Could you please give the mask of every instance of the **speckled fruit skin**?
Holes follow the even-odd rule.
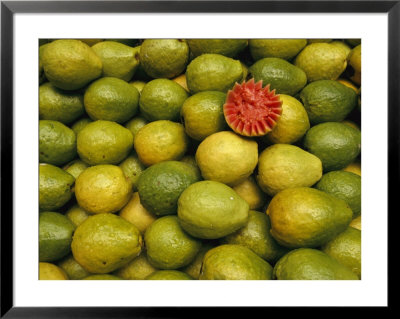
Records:
[[[279,280],[358,280],[357,275],[353,273],[350,269],[344,266],[331,257],[319,250],[307,248],[301,248],[292,251],[283,256],[275,265],[273,273],[273,278]]]
[[[275,144],[268,147],[260,154],[258,163],[257,182],[261,189],[270,196],[274,196],[281,191],[288,188],[299,187],[310,187],[320,179],[322,175],[322,162],[318,157],[296,146],[288,144]]]
[[[277,122],[282,112],[282,102],[279,98],[279,95],[275,95],[275,90],[270,91],[270,85],[268,84],[263,88],[262,81],[254,82],[254,77],[248,81],[240,85],[236,83],[233,89],[228,91],[226,102],[223,107],[224,116],[226,121],[233,131],[244,136],[262,136],[270,132]]]
[[[175,270],[158,270],[151,274],[144,279],[149,280],[191,280],[194,279],[187,274],[181,271]]]
[[[142,237],[138,229],[132,224],[118,216],[113,214],[99,214],[91,216],[76,229],[72,241],[71,247],[73,255],[76,261],[89,272],[95,274],[106,274],[124,266],[140,254],[142,247]]]
[[[303,142],[304,149],[318,157],[322,162],[324,173],[331,171],[343,169],[358,158],[361,151],[361,131],[343,123],[335,122],[327,122],[315,125],[310,128],[305,135]]]
[[[146,251],[143,249],[139,256],[138,256],[126,265],[118,269],[114,274],[119,277],[126,280],[141,280],[146,279],[146,277],[158,270],[150,264],[147,257]]]
[[[262,80],[265,85],[270,84],[271,89],[276,89],[277,94],[285,94],[293,96],[303,88],[307,83],[307,78],[304,71],[287,61],[279,58],[272,58],[267,57],[259,60],[249,67],[249,72],[256,82]]]
[[[55,212],[43,212],[39,214],[39,262],[54,262],[64,257],[69,253],[71,249],[70,247],[72,239],[72,235],[75,229],[74,225],[65,215]]]
[[[139,108],[139,92],[135,87],[120,79],[112,77],[102,77],[89,85],[84,94],[84,100],[85,110],[92,120],[102,120],[113,121],[119,123],[124,123],[131,119],[137,112]]]
[[[341,233],[332,240],[323,246],[321,250],[330,256],[335,259],[340,263],[346,266],[352,270],[360,279],[361,277],[361,230],[352,227],[348,227],[345,231]]]
[[[185,132],[192,138],[198,141],[202,141],[208,136],[219,131],[227,129],[227,124],[223,112],[223,105],[226,99],[226,94],[218,91],[204,91],[193,95],[186,99],[182,106],[180,114],[181,116],[181,120],[185,127]]]
[[[123,279],[114,275],[108,274],[96,274],[94,275],[90,275],[82,279],[83,280],[121,280]]]
[[[311,43],[306,46],[296,57],[294,61],[294,65],[302,70],[306,73],[308,82],[311,82],[319,80],[336,80],[346,68],[347,64],[347,53],[342,49],[329,43]]]
[[[84,114],[83,95],[78,91],[73,91],[73,92],[61,90],[56,87],[50,82],[46,82],[39,87],[39,118],[42,120],[52,120],[59,121],[64,124],[69,124],[77,119]]]
[[[184,230],[196,238],[211,239],[220,238],[232,233],[245,225],[248,219],[249,206],[233,189],[226,185],[215,181],[201,181],[191,185],[183,191],[178,201],[178,215],[180,224]]]
[[[177,205],[178,199],[182,192],[190,185],[198,181],[198,177],[189,164],[177,161],[165,161],[153,165],[147,168],[140,176],[138,183],[138,191],[142,205],[151,212],[159,216],[164,215],[177,214]]]
[[[189,59],[189,48],[186,41],[179,39],[145,39],[141,45],[140,52],[140,59],[142,67],[148,75],[154,78],[172,78],[182,73],[186,66]]]
[[[39,280],[69,280],[68,276],[65,271],[61,268],[57,266],[52,263],[43,262],[39,262]]]
[[[148,260],[153,266],[159,269],[176,269],[188,265],[195,257],[199,251],[201,243],[198,239],[194,238],[185,232],[180,225],[177,216],[164,216],[153,222],[147,229],[144,236]]]
[[[344,201],[326,193],[313,188],[303,187],[285,189],[274,196],[270,203],[266,212],[269,215],[271,223],[271,234],[277,242],[283,246],[290,248],[317,248],[325,244],[347,228],[352,218],[352,211]]]
[[[60,168],[56,166],[48,164],[39,164],[39,209],[42,211],[52,211],[56,210],[60,208],[68,202],[71,198],[73,193],[72,189],[75,179],[72,175]]]
[[[300,98],[307,112],[311,124],[314,125],[326,122],[340,122],[344,120],[357,105],[357,95],[354,90],[335,80],[318,80],[320,81],[315,81],[307,85],[300,93]]]
[[[103,41],[96,44],[91,47],[93,51],[97,54],[102,61],[103,67],[103,77],[113,77],[121,79],[125,81],[130,81],[136,70],[140,62],[139,56],[140,46],[133,48],[124,44],[113,41]]]
[[[269,57],[282,58],[280,59],[290,60],[296,56],[307,44],[307,39],[249,39],[249,45],[250,53],[255,61],[259,60],[263,58]]]
[[[257,165],[258,159],[258,147],[256,142],[249,138],[241,136],[231,131],[220,131],[209,136],[201,142],[197,149],[195,156],[197,164],[204,179],[211,180],[223,183],[232,187],[239,184],[252,174]]]
[[[234,233],[230,234],[219,241],[223,244],[236,244],[244,246],[252,250],[259,256],[269,262],[274,263],[282,256],[289,251],[286,247],[280,246],[270,234],[271,223],[267,214],[261,212],[250,210],[249,213],[249,218],[247,224]]]
[[[62,123],[57,121],[47,120],[39,120],[39,161],[42,163],[46,163],[58,166],[65,164],[75,158],[77,154],[77,139],[74,131]]]
[[[361,177],[355,173],[343,171],[332,171],[323,175],[321,179],[315,186],[318,189],[341,199],[345,201],[353,211],[353,218],[358,217],[361,213]]]
[[[101,76],[102,72],[102,61],[88,45],[78,40],[60,39],[47,44],[42,54],[42,59],[41,59],[46,77],[52,84],[59,88],[66,90],[76,90],[81,88],[88,84],[91,81]]]
[[[187,67],[186,72],[187,86],[192,94],[204,91],[217,91],[226,92],[233,87],[234,84],[242,79],[243,75],[243,69],[239,60],[232,59],[219,54],[202,54],[191,61]]]
[[[96,165],[88,168],[80,174],[75,183],[75,193],[78,205],[88,212],[93,214],[112,213],[116,212],[122,208],[129,201],[132,191],[132,184],[128,181],[120,167],[113,165]]]
[[[140,129],[135,136],[134,141],[134,147],[138,155],[140,162],[146,166],[150,166],[163,161],[172,160],[180,160],[186,152],[188,147],[189,141],[188,137],[185,133],[184,127],[182,124],[166,120],[158,120],[147,124]]]
[[[210,53],[219,54],[232,58],[238,55],[248,44],[248,39],[188,39],[187,42],[190,49],[190,53],[192,57],[196,57],[206,53]]]
[[[240,245],[233,245],[227,244],[218,246],[208,251],[203,259],[203,263],[199,279],[202,280],[268,280],[272,279],[272,273],[273,269],[269,263],[264,260],[248,248]]]
[[[140,114],[149,121],[163,120],[178,121],[181,108],[184,102],[188,97],[188,93],[177,83],[168,79],[154,79],[146,84],[142,89],[139,102]]]
[[[78,154],[82,160],[90,165],[111,164],[118,164],[125,159],[133,148],[133,137],[131,132],[121,125],[115,122],[99,120],[88,124],[78,133],[77,140],[77,150]]]

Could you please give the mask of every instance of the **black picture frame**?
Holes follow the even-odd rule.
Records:
[[[1,318],[150,318],[163,318],[190,317],[195,313],[197,317],[209,314],[220,316],[230,316],[229,309],[223,308],[212,309],[206,308],[193,310],[183,307],[156,307],[152,308],[138,307],[100,307],[57,307],[53,308],[41,307],[15,307],[13,301],[13,216],[13,53],[13,25],[14,13],[113,13],[142,12],[179,13],[206,12],[239,12],[254,13],[258,12],[283,13],[388,13],[388,142],[388,211],[396,211],[399,185],[399,159],[400,125],[398,124],[400,109],[399,104],[400,80],[400,1],[1,1],[1,160],[1,267]],[[242,307],[233,311],[235,315],[249,315]],[[296,307],[299,316],[307,310]],[[265,311],[262,307],[252,307],[257,311]],[[389,297],[387,310],[391,306]],[[270,313],[277,309],[267,309]],[[338,312],[335,308],[332,313]]]

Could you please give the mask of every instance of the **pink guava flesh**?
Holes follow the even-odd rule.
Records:
[[[224,116],[226,121],[233,131],[244,136],[262,136],[270,132],[277,122],[282,112],[282,102],[277,94],[275,94],[275,90],[270,91],[270,85],[262,86],[262,81],[255,83],[253,78],[241,84],[236,83],[232,90],[228,90],[226,101],[223,107]]]

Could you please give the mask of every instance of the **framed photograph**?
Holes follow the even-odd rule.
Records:
[[[399,185],[399,155],[400,1],[1,1],[1,318],[102,318],[187,317],[194,313],[206,315],[211,309],[222,316],[229,310],[246,312],[251,309],[262,312],[277,308],[342,307],[370,307],[389,308],[389,224],[389,212],[397,209],[396,199]],[[163,219],[179,225],[179,234],[190,237],[192,262],[201,245],[243,247],[261,261],[250,264],[263,268],[261,277],[246,269],[243,277],[230,274],[242,267],[238,261],[223,265],[215,271],[202,260],[196,276],[182,270],[189,262],[171,265],[179,259],[172,254],[168,261],[156,253],[147,259],[156,270],[176,270],[190,279],[216,279],[212,280],[114,280],[39,280],[56,278],[43,273],[39,261],[56,265],[67,279],[72,276],[59,263],[71,253],[72,234],[82,222],[79,218],[111,216],[134,224],[139,250],[128,256],[118,255],[116,245],[109,249],[117,256],[112,261],[90,256],[94,249],[81,228],[71,259],[86,272],[80,279],[94,274],[129,279],[116,272],[138,255],[145,245],[149,255],[151,238],[144,244],[144,231],[126,216],[121,218],[122,211],[134,198],[133,188],[140,196],[140,200],[157,222]],[[288,189],[317,192],[311,196],[329,196],[336,199],[329,183],[318,183],[329,172],[346,170],[349,164],[356,164],[347,170],[359,184],[357,199],[338,199],[332,206],[338,220],[324,219],[312,231],[299,221],[295,232],[289,233],[293,217],[279,220],[283,205],[290,206],[290,199],[273,200]],[[200,186],[184,199],[182,188],[174,203],[178,216],[163,204],[162,189],[147,200],[134,180],[135,171],[126,171],[121,165],[133,148],[143,171],[165,161],[181,161],[185,154],[195,177],[185,188],[210,180],[214,183]],[[278,257],[261,257],[259,252],[226,237],[247,226],[249,210],[269,215],[268,235],[285,249]],[[238,201],[232,207],[236,220],[212,220],[209,227],[184,213],[192,209],[194,201],[227,191],[235,193],[228,199]],[[174,140],[169,147],[177,154],[161,160],[156,147],[149,151],[150,139],[138,138],[137,132],[143,127],[163,121],[182,127],[187,140]],[[219,115],[225,126],[210,129],[211,117],[191,125],[183,110],[183,102],[206,90],[221,99]],[[326,247],[360,215],[363,223],[356,224],[359,254],[363,257],[351,271]],[[72,182],[64,181],[72,195],[59,204],[63,194],[46,193],[47,199],[40,199],[39,162],[63,171],[72,178]],[[283,118],[286,103],[299,103],[307,119],[303,132],[291,140],[283,139],[280,133],[267,135]],[[85,183],[78,175],[103,164],[116,166],[124,178],[112,194]],[[322,255],[340,265],[328,275],[303,276],[298,273],[313,267],[301,258],[291,266],[281,258],[301,249]],[[300,169],[265,168],[268,178],[263,176],[261,161],[265,150],[276,146],[308,154],[295,156]],[[312,136],[312,131],[326,123],[336,125],[335,132],[350,131],[353,141],[340,152],[318,151],[324,134]],[[243,151],[240,162],[224,164],[229,155],[209,165],[218,155],[211,142],[200,151],[203,141],[220,133],[232,134],[241,141],[231,153]],[[112,129],[128,131],[130,149],[116,150],[126,139],[112,149],[91,133],[107,130],[90,124],[104,121],[119,127]],[[42,124],[53,130],[56,120],[61,130],[72,132],[74,147],[71,157],[65,149],[59,154],[54,150],[61,137],[42,147]],[[40,247],[39,211],[51,240],[53,223],[68,233],[65,219],[71,224],[70,239],[64,253],[65,243],[53,241],[45,249]],[[159,79],[167,81],[152,90],[159,93],[170,85],[174,95],[184,97],[177,108],[164,113],[148,84]],[[69,110],[61,116],[39,108],[40,84],[50,94],[68,95],[69,100],[61,103],[58,112],[69,103]],[[88,61],[75,78],[67,63],[56,58],[61,51],[76,46]],[[99,109],[111,82],[127,94],[115,109]],[[246,180],[265,195],[261,204],[253,204],[237,187]],[[119,70],[119,61],[106,55],[113,50],[123,50],[134,58],[130,69]],[[341,99],[327,102],[323,111],[313,105],[317,90],[341,95]],[[327,45],[344,60],[333,65],[336,58],[317,64]],[[77,131],[91,126],[90,142],[76,146]],[[158,51],[160,58],[156,64],[151,58],[161,38],[177,42]],[[144,123],[138,128],[127,125],[140,108]],[[298,41],[279,49],[262,40],[285,40]],[[55,47],[53,57],[46,48],[46,66],[42,65],[40,49],[44,45]],[[206,63],[222,65],[228,71],[217,78],[218,67],[204,71]],[[234,49],[211,41],[237,39]],[[253,109],[245,109],[249,105],[267,113],[260,122]],[[255,143],[255,161],[251,169],[241,167],[250,161]],[[236,252],[226,250],[224,260],[234,260]],[[286,176],[293,184],[282,186],[278,181]],[[241,221],[237,211],[243,206],[247,217]],[[291,80],[277,79],[282,73],[291,72]],[[166,56],[172,45],[183,48]],[[95,234],[100,224],[86,225]],[[269,101],[263,104],[256,101],[260,94]],[[154,239],[163,230],[153,226]],[[80,160],[79,166],[70,167],[73,160]],[[148,92],[148,104],[143,97],[143,89]],[[334,228],[335,236],[323,237]],[[313,215],[305,208],[303,218]],[[201,78],[207,72],[216,78]],[[97,110],[90,110],[90,98]],[[132,237],[132,230],[121,224]],[[126,183],[127,195],[121,198]],[[149,53],[142,53],[148,43]],[[79,212],[68,213],[78,206]],[[301,183],[293,182],[300,175]]]

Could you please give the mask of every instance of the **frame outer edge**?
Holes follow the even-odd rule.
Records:
[[[6,4],[1,3],[1,116],[1,156],[0,160],[1,166],[1,182],[0,186],[1,208],[0,215],[2,236],[0,240],[1,250],[1,262],[0,267],[1,276],[0,280],[1,292],[1,316],[7,313],[13,306],[13,248],[11,244],[13,239],[12,227],[13,223],[13,124],[13,12],[8,8]]]
[[[400,63],[399,59],[400,53],[400,2],[396,2],[398,3],[389,11],[388,18],[388,105],[388,173],[387,171],[388,181],[388,232],[387,245],[388,249],[387,253],[388,259],[388,276],[389,274],[389,252],[390,242],[394,243],[394,238],[390,241],[389,225],[391,225],[390,218],[398,211],[398,190],[400,187],[400,174],[399,170],[400,156],[400,127],[399,123],[400,117],[400,112],[399,108],[400,104]],[[390,302],[389,297],[389,288],[390,280],[388,280],[388,306]]]
[[[13,269],[12,264],[13,258],[12,249],[9,244],[12,240],[12,213],[13,167],[13,84],[13,12],[38,12],[42,10],[32,10],[26,9],[27,1],[16,2],[6,1],[1,3],[1,119],[1,155],[0,159],[1,171],[0,196],[1,200],[0,220],[2,236],[0,240],[1,254],[0,258],[1,262],[0,269],[1,276],[0,281],[1,308],[0,317],[11,318],[21,318],[26,317],[37,318],[37,315],[54,314],[66,313],[64,308],[35,308],[13,307]],[[389,111],[388,122],[389,134],[388,138],[389,146],[388,168],[391,173],[388,179],[388,204],[395,203],[399,184],[400,140],[400,127],[398,123],[400,116],[399,105],[400,101],[400,66],[398,58],[400,54],[400,39],[399,35],[400,25],[400,1],[381,1],[383,6],[377,12],[388,11],[388,40],[389,45],[388,60],[388,97]],[[70,311],[75,313],[76,317],[81,318],[87,314],[98,314],[100,319],[102,309],[105,315],[111,309],[103,308],[94,309],[90,308],[71,308]],[[141,314],[152,313],[151,308]],[[31,2],[31,9],[35,7],[35,1]],[[371,12],[377,9],[374,2]],[[167,310],[177,311],[179,309],[167,308]],[[132,311],[132,315],[136,312],[140,313],[138,309]],[[120,314],[119,318],[126,317]],[[124,308],[120,308],[121,313]]]
[[[260,0],[237,1],[231,0],[214,1],[210,0],[197,0],[145,1],[141,0],[137,1],[108,1],[103,1],[4,1],[12,12],[27,13],[55,13],[59,12],[70,13],[89,13],[93,12],[123,13],[128,11],[137,13],[148,12],[160,12],[164,13],[214,12],[222,13],[233,12],[245,12],[249,13],[264,12],[276,13],[279,12],[288,13],[305,12],[315,13],[334,12],[332,13],[351,12],[388,12],[392,6],[396,5],[396,1],[378,0],[371,0],[367,1],[357,0],[301,0],[297,1],[293,0],[269,0],[264,1]]]

